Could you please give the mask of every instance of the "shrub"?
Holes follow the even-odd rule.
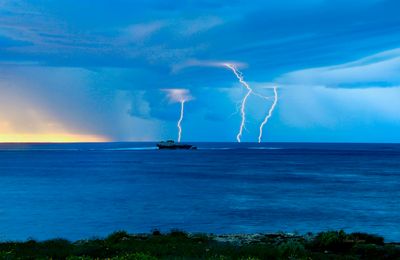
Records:
[[[384,251],[381,247],[374,244],[359,244],[354,246],[354,252],[358,255],[362,257],[362,259],[379,259],[379,256],[382,256],[384,253]]]
[[[82,256],[90,256],[96,258],[107,257],[108,255],[107,248],[105,245],[104,241],[99,239],[91,239],[93,240],[81,241],[74,243],[74,250],[73,255]]]
[[[87,256],[70,256],[65,259],[67,260],[92,260],[92,258]]]
[[[173,237],[182,238],[188,238],[188,234],[186,232],[176,229],[172,229],[169,234],[169,236]]]
[[[336,252],[345,252],[352,248],[352,244],[348,243],[345,243],[346,236],[345,231],[341,230],[339,231],[332,231],[322,232],[317,235],[315,239],[313,244],[315,248],[321,251],[325,251],[326,250]]]
[[[122,256],[117,256],[110,259],[112,260],[157,260],[157,258],[147,254],[143,253],[140,252],[140,253],[127,254]]]
[[[129,240],[130,236],[126,231],[118,231],[111,234],[105,239],[106,243],[111,244],[115,244],[125,240]]]
[[[152,235],[155,236],[161,236],[161,234],[160,230],[156,229],[155,228],[152,232]]]
[[[40,243],[40,251],[41,255],[52,258],[59,259],[63,259],[70,255],[73,249],[73,247],[71,243],[67,240],[63,239],[51,239],[53,240],[48,240]]]
[[[0,259],[6,260],[10,260],[15,259],[17,258],[14,253],[15,252],[9,251],[1,251],[0,254]]]
[[[39,243],[32,239],[25,242],[19,243],[15,243],[15,254],[18,256],[23,256],[26,258],[34,258],[39,250]]]
[[[304,247],[304,245],[299,242],[295,241],[289,241],[281,244],[278,247],[280,257],[284,259],[290,259],[294,258],[297,259],[306,256],[306,251]]]
[[[211,239],[211,237],[209,235],[200,233],[196,233],[198,234],[195,234],[191,236],[191,240],[194,242],[201,243],[206,243],[210,241]]]
[[[356,232],[349,235],[349,238],[357,241],[362,240],[367,244],[383,245],[384,243],[384,238],[377,235],[370,234],[364,233],[360,233]]]

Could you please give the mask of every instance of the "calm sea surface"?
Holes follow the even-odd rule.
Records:
[[[126,230],[133,233],[150,231],[157,228],[164,232],[176,228],[194,232],[233,233],[271,232],[281,231],[305,233],[334,229],[382,234],[389,241],[400,241],[400,145],[384,144],[274,144],[199,143],[197,151],[159,151],[154,149],[155,143],[108,143],[103,144],[0,144],[0,240],[36,238],[41,239],[59,237],[78,239],[104,235],[117,230]]]

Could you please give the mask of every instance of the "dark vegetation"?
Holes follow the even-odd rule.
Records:
[[[342,231],[335,231],[323,232],[316,235],[309,234],[302,236],[287,234],[220,235],[190,234],[181,231],[175,230],[165,234],[155,230],[152,234],[132,235],[122,231],[114,233],[103,239],[97,239],[81,240],[74,242],[62,239],[55,239],[39,242],[32,240],[24,242],[0,242],[0,259],[66,259],[73,260],[106,259],[210,259],[400,259],[400,245],[393,243],[384,243],[383,237],[362,233],[347,234]]]

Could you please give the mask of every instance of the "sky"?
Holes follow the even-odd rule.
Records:
[[[260,125],[273,104],[273,87],[277,87],[278,101],[270,119],[263,129],[263,142],[400,142],[400,4],[398,0],[290,0],[250,1],[238,0],[222,1],[106,0],[89,1],[81,0],[0,0],[0,142],[49,141],[69,142],[88,141],[156,141],[167,139],[177,139],[181,106],[179,98],[171,96],[174,92],[185,93],[184,117],[182,121],[182,141],[201,141],[236,142],[241,122],[241,102],[248,92],[233,72],[222,64],[227,63],[234,64],[254,92],[270,99],[250,94],[244,110],[246,118],[241,141],[257,143]]]

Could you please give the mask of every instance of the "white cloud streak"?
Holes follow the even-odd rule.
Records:
[[[400,85],[400,48],[384,52],[351,62],[340,65],[306,69],[288,73],[282,76],[277,80],[280,84],[291,85],[297,85],[320,86],[344,88],[355,88],[384,87]]]

